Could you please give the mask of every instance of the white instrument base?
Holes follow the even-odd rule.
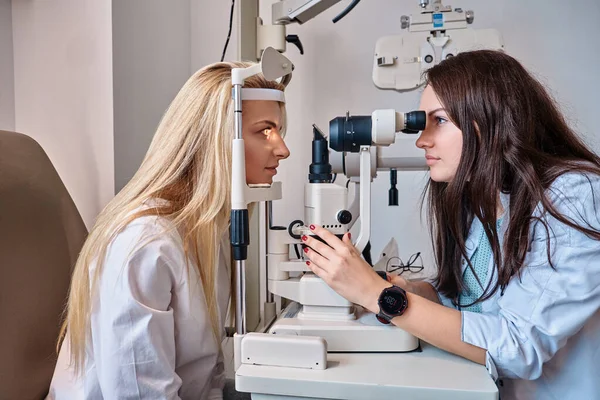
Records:
[[[355,320],[328,320],[306,319],[302,317],[302,307],[297,303],[292,303],[284,310],[279,318],[269,329],[269,333],[277,334],[320,337],[326,340],[328,352],[408,352],[416,350],[419,346],[418,338],[392,325],[381,324],[372,313],[363,311],[361,307],[357,307]]]

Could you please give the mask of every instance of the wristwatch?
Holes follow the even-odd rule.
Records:
[[[405,290],[396,286],[392,286],[383,290],[379,296],[378,303],[380,310],[376,317],[378,321],[384,324],[389,324],[394,317],[402,315],[408,307],[408,299]]]

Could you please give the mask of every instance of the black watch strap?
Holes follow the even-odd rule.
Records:
[[[393,317],[391,317],[386,314],[381,312],[381,309],[380,312],[377,314],[376,315],[377,320],[381,323],[384,324],[390,324]]]

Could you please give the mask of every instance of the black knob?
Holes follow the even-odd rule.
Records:
[[[348,224],[352,221],[352,214],[347,210],[340,210],[337,215],[337,219],[340,223],[345,225]]]
[[[397,188],[393,187],[389,189],[388,194],[388,205],[391,206],[398,206],[398,192]]]
[[[300,52],[301,56],[302,54],[303,56],[304,52],[303,46],[298,35],[292,34],[290,34],[286,36],[286,41],[289,43],[293,44],[297,47]]]
[[[398,206],[398,191],[396,187],[397,181],[397,172],[395,169],[391,169],[390,172],[390,184],[391,186],[389,190],[389,206]]]

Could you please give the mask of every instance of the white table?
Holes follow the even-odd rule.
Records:
[[[496,386],[484,366],[469,361],[441,350],[421,341],[422,352],[402,353],[328,353],[327,370],[315,370],[248,365],[241,365],[236,374],[236,391],[252,393],[253,400],[287,400],[304,398],[361,400],[365,399],[468,400],[498,400],[499,394]]]

